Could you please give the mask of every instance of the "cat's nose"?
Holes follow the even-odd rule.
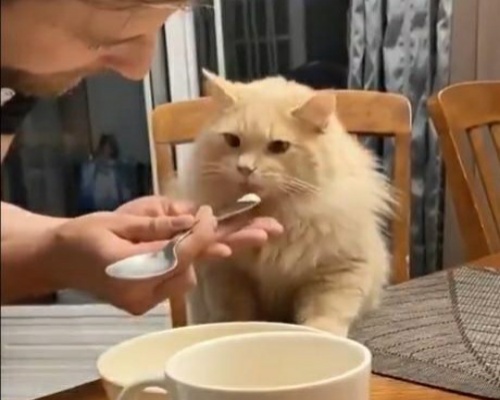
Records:
[[[246,177],[250,176],[255,170],[255,167],[252,167],[254,168],[244,165],[237,165],[237,169],[240,174]]]

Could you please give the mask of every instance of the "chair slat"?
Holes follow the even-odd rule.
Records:
[[[183,296],[174,296],[169,298],[171,312],[172,326],[174,328],[185,326],[187,325],[187,308],[185,300]]]
[[[408,233],[410,230],[410,195],[409,197],[411,183],[410,168],[410,163],[407,161],[410,160],[411,135],[404,136],[403,135],[395,137],[394,180],[394,186],[398,189],[397,198],[399,205],[398,212],[392,224],[392,235],[393,239],[397,244],[394,249],[393,254],[395,264],[403,267],[394,269],[394,280],[397,282],[404,282],[410,278],[409,262],[410,246],[410,236]]]
[[[500,226],[500,194],[496,189],[498,182],[496,184],[493,172],[493,167],[490,162],[490,157],[489,157],[484,138],[484,130],[480,127],[476,127],[469,130],[468,135],[471,145],[476,165],[477,165],[480,179],[482,183],[488,204],[492,211],[491,213],[494,219],[496,227]]]
[[[490,126],[490,130],[492,138],[497,154],[498,159],[500,160],[500,121],[499,123],[491,124]]]

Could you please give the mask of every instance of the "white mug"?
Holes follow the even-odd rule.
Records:
[[[145,389],[151,387],[162,388],[168,392],[173,400],[369,400],[369,385],[371,370],[371,353],[366,347],[352,340],[318,332],[286,332],[282,331],[235,335],[206,341],[186,348],[178,352],[166,362],[162,376],[152,377],[138,381],[126,387],[117,400],[132,400]]]

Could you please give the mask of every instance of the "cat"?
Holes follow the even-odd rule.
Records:
[[[285,322],[304,325],[342,336],[347,336],[352,323],[366,311],[377,307],[389,276],[390,260],[383,224],[392,215],[395,203],[392,188],[385,175],[378,171],[376,157],[346,131],[336,114],[336,96],[333,90],[319,91],[279,76],[264,78],[247,83],[230,81],[204,70],[206,92],[216,106],[216,111],[206,129],[195,141],[187,179],[182,189],[185,196],[200,204],[208,204],[217,209],[229,204],[248,192],[257,193],[263,200],[253,216],[274,216],[284,227],[284,233],[261,248],[246,250],[208,266],[196,266],[198,285],[188,297],[190,321],[194,323],[257,320]]]

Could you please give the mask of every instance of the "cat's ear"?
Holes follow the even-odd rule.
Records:
[[[236,101],[236,97],[233,83],[211,72],[206,69],[202,69],[202,73],[205,79],[204,86],[204,90],[207,95],[211,97],[217,102],[224,107],[228,107],[233,105]]]
[[[323,132],[326,127],[332,114],[336,111],[336,95],[334,90],[322,90],[316,92],[306,101],[291,111],[291,115],[301,121],[309,125],[318,132]]]

